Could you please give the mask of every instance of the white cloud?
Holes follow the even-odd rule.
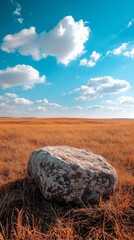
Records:
[[[82,110],[82,107],[80,106],[72,106],[71,109]]]
[[[124,111],[125,113],[126,110],[127,109],[119,107],[115,106],[117,107],[108,106],[104,109],[111,111]]]
[[[85,58],[84,58],[80,60],[80,66],[83,66],[92,67],[97,64],[92,60],[89,60]]]
[[[87,107],[87,109],[94,110],[100,110],[104,109],[104,106],[100,105],[95,105]]]
[[[5,93],[4,95],[0,95],[0,101],[5,100],[11,99],[17,97],[17,94],[13,93]]]
[[[108,111],[106,110],[111,111],[125,111],[125,109],[117,106],[109,106],[97,105],[93,105],[88,107],[87,108],[87,109],[94,110],[103,110]]]
[[[118,98],[118,100],[119,104],[124,105],[134,105],[134,97],[126,96],[122,96]]]
[[[125,109],[117,106],[110,106],[96,105],[92,105],[94,106],[87,107],[87,109],[94,110],[103,110],[108,111],[106,110],[111,111],[127,111]]]
[[[118,110],[122,109],[123,111],[127,110],[125,109],[127,107],[127,108],[130,107],[134,106],[134,97],[128,96],[120,96],[122,97],[118,97],[115,101],[110,100],[106,100],[101,103],[107,104],[106,105],[105,107],[109,110]],[[125,107],[125,108],[122,108],[123,107]]]
[[[0,101],[9,101],[11,99],[18,97],[17,94],[13,93],[5,93],[4,95],[0,95]]]
[[[9,98],[14,98],[18,97],[16,93],[5,93],[5,96]]]
[[[87,63],[87,67],[92,67],[96,65],[96,62],[92,61],[94,60],[89,60]]]
[[[54,102],[49,102],[47,99],[43,98],[45,99],[36,100],[36,104],[37,103],[45,104],[45,106],[49,107],[53,107],[56,108],[63,107],[59,104]]]
[[[4,106],[8,111],[11,108],[12,109],[16,108],[18,106],[28,106],[33,104],[33,102],[27,99],[16,96],[18,95],[14,93],[5,93],[4,95],[0,96],[0,100],[2,100],[3,101],[0,106],[4,109]]]
[[[6,102],[10,105],[15,105],[13,106],[22,105],[28,105],[26,106],[33,104],[33,102],[27,99],[23,98],[16,97],[18,98],[14,98],[13,100]]]
[[[82,85],[82,86],[73,90],[69,92],[69,94],[76,93],[82,93],[84,95],[94,95],[95,92],[93,88],[91,88],[87,85]]]
[[[98,61],[102,54],[98,52],[95,51],[94,50],[90,56],[91,59],[96,62]]]
[[[9,107],[9,105],[5,103],[0,103],[0,109],[4,109],[8,107]]]
[[[127,43],[123,43],[121,46],[113,50],[113,54],[116,55],[120,55],[123,51],[124,50],[127,48]]]
[[[19,111],[14,109],[10,107],[10,108],[9,110],[8,106],[4,106],[3,109],[0,105],[0,117],[24,117],[24,113],[22,114],[21,112],[21,115]]]
[[[131,49],[131,50],[124,52],[124,54],[123,55],[130,58],[134,58],[134,48]]]
[[[16,117],[14,116],[21,117],[46,117],[45,113],[47,110],[47,117],[55,117],[59,116],[66,117],[64,116],[75,117],[107,117],[126,117],[126,116],[123,112],[127,111],[127,115],[129,112],[129,116],[132,117],[133,115],[134,98],[129,96],[125,96],[119,97],[114,101],[115,100],[109,100],[102,101],[103,104],[94,105],[94,104],[87,107],[78,106],[74,106],[66,107],[62,106],[62,112],[60,108],[56,108],[56,106],[60,104],[54,103],[50,103],[47,99],[48,103],[44,105],[43,104],[43,100],[39,106],[37,100],[33,102],[28,99],[20,97],[15,97],[15,95],[11,95],[7,93],[1,96],[2,98],[3,103],[0,103],[0,116],[4,116],[9,117],[9,116]],[[52,108],[49,107],[49,103],[51,106]]]
[[[111,55],[122,55],[130,58],[134,58],[134,42],[129,42],[127,43],[122,43],[119,47],[109,51],[107,51],[106,56]]]
[[[17,20],[21,25],[23,22],[23,18],[21,16],[21,11],[22,9],[20,4],[16,2],[16,3],[13,1],[10,2],[15,6],[16,6],[16,8],[14,12],[13,11],[13,15],[16,15],[18,17]]]
[[[119,93],[127,91],[130,87],[130,83],[125,80],[115,79],[110,76],[103,76],[105,77],[91,78],[89,81],[87,85],[83,85],[80,87],[73,90],[69,92],[69,94],[76,93],[82,94],[81,95],[80,97],[76,97],[76,100],[89,100],[101,97],[106,94],[119,94]]]
[[[18,20],[17,18],[18,22],[22,24],[23,22],[23,18],[18,18]]]
[[[9,113],[10,112],[11,113],[13,110],[14,114],[16,113],[15,106],[14,105],[10,105],[7,103],[4,102],[3,103],[0,103],[0,117],[4,116],[5,114],[3,114],[7,112]],[[10,116],[10,114],[8,116]],[[11,111],[11,112],[10,112]]]
[[[17,50],[16,49],[18,50],[20,54],[25,55],[32,55],[33,58],[37,60],[41,59],[43,56],[40,52],[40,51],[37,46],[38,37],[37,35],[34,27],[30,27],[29,29],[24,29],[18,33],[12,35],[10,34],[6,35],[3,40],[4,41],[2,45],[1,44],[1,49],[9,53],[13,53]],[[45,54],[44,56],[46,56]]]
[[[38,103],[48,104],[48,100],[44,98],[45,99],[37,100],[35,101]]]
[[[18,4],[16,4],[17,6],[14,12],[13,13],[14,15],[21,16],[21,9],[22,9],[20,4],[16,3]]]
[[[48,106],[56,108],[58,107],[62,107],[60,104],[56,103],[48,103]]]
[[[4,70],[0,70],[0,86],[3,88],[8,88],[16,86],[20,86],[20,85],[24,87],[24,89],[28,89],[33,87],[36,84],[40,83],[44,83],[45,81],[45,76],[44,74],[41,78],[38,71],[32,67],[28,65],[24,65],[24,64],[22,65],[17,65],[14,67],[9,67]]]
[[[106,104],[115,105],[115,102],[111,100],[108,99],[108,100],[103,101],[102,103]]]
[[[129,21],[127,26],[128,26],[129,29],[134,23],[134,19],[133,19]]]
[[[80,60],[80,66],[86,66],[88,62],[89,61],[85,58],[84,58]]]
[[[119,55],[123,53],[125,49],[126,51],[128,43],[122,43],[119,47],[109,51],[107,51],[106,55],[113,55],[111,54],[115,55]]]
[[[13,110],[15,111],[14,114],[16,114],[15,116],[30,116],[37,117],[42,116],[42,118],[44,113],[47,110],[51,117],[51,114],[56,113],[58,108],[62,108],[62,110],[66,110],[69,108],[64,107],[59,104],[55,102],[49,102],[46,98],[33,101],[30,100],[22,97],[17,96],[17,94],[13,93],[5,93],[4,95],[0,95],[0,104],[1,116],[14,116],[13,114],[13,112],[9,110]]]
[[[80,66],[84,66],[91,67],[95,66],[97,61],[98,61],[102,54],[98,52],[94,51],[93,50],[92,54],[91,54],[89,59],[85,58],[81,59],[80,62]]]
[[[41,106],[37,106],[37,110],[40,111],[46,111],[46,108]]]
[[[45,31],[39,34],[36,33],[35,27],[31,27],[28,29],[24,29],[17,33],[13,34],[9,34],[4,37],[2,46],[1,47],[2,50],[11,53],[17,51],[21,54],[26,56],[30,55],[34,60],[39,60],[48,56],[52,56],[56,57],[57,61],[63,64],[68,65],[70,61],[75,59],[84,52],[84,43],[88,40],[90,31],[89,27],[85,26],[85,21],[81,20],[75,22],[72,16],[66,16],[51,30],[47,33]]]
[[[29,108],[28,111],[29,113],[29,111],[32,112],[36,113],[37,112],[45,112],[46,110],[46,108],[41,106],[36,106],[38,107]]]

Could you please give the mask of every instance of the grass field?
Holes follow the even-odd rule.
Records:
[[[98,120],[94,119],[23,119],[1,118],[0,121],[0,223],[0,230],[1,232],[0,239],[21,239],[34,240],[38,239],[71,240],[79,240],[83,239],[92,240],[104,240],[115,239],[130,240],[134,239],[134,215],[133,208],[134,166],[134,120],[106,120],[102,119]],[[40,193],[32,181],[27,175],[27,164],[29,156],[33,150],[49,145],[63,145],[76,147],[90,150],[105,157],[112,165],[116,170],[118,174],[118,183],[115,194],[108,201],[104,202],[100,199],[99,205],[90,206],[75,206],[59,204],[55,202],[50,203],[43,199]]]

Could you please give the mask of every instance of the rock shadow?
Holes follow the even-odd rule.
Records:
[[[36,186],[33,180],[28,178],[24,178],[24,179],[17,180],[13,182],[9,183],[5,185],[0,188],[0,220],[1,226],[6,230],[8,225],[8,230],[10,233],[11,228],[16,225],[19,212],[19,211],[23,211],[22,218],[22,224],[24,224],[24,227],[27,222],[31,225],[32,225],[34,218],[34,226],[39,225],[40,230],[45,233],[51,225],[55,224],[57,217],[62,217],[65,213],[73,207],[69,204],[59,203],[55,201],[49,201],[45,200]]]

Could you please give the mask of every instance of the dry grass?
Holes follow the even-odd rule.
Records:
[[[0,226],[1,232],[0,239],[10,239],[15,240],[19,239],[32,240],[40,239],[53,240],[79,240],[83,239],[92,240],[106,240],[115,239],[130,240],[134,239],[133,199],[134,173],[134,120],[118,120],[60,119],[10,119],[1,118],[0,121],[0,202]],[[119,178],[118,186],[115,195],[110,198],[107,202],[100,201],[99,205],[90,206],[75,206],[59,204],[56,202],[48,202],[43,199],[40,193],[34,184],[27,176],[27,163],[29,156],[34,149],[48,145],[62,145],[71,146],[88,149],[105,157],[113,166],[117,170]]]

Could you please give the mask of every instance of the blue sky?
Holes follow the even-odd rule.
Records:
[[[45,0],[1,0],[0,5],[0,20],[1,24],[0,43],[0,117],[77,117],[100,118],[134,118],[134,11],[134,0],[85,0],[81,1]]]

